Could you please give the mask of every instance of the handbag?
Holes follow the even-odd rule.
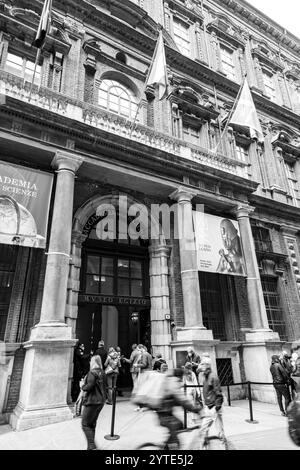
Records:
[[[109,365],[108,365],[105,370],[105,374],[108,375],[109,375],[115,372],[115,370]]]

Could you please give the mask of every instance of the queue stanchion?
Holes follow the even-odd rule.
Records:
[[[187,429],[187,411],[184,407],[184,424],[183,422],[184,429]],[[186,396],[187,391],[186,393],[186,384],[184,384],[184,393]]]
[[[227,392],[228,406],[231,406],[231,402],[230,391],[230,387],[227,383]]]
[[[116,400],[117,391],[116,382],[116,376],[113,381],[112,388],[112,409],[111,428],[111,433],[103,437],[107,440],[117,440],[121,437],[119,435],[115,434],[114,433],[115,420]]]
[[[248,390],[248,395],[249,405],[250,419],[246,419],[246,422],[253,424],[257,424],[258,422],[258,421],[253,419],[253,412],[252,399],[251,382],[249,381],[247,382]]]

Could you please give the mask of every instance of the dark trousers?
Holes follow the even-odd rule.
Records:
[[[95,442],[95,430],[98,417],[100,412],[103,407],[103,403],[99,405],[92,405],[84,406],[83,408],[81,426],[87,440],[87,450],[93,450],[97,449]]]
[[[110,374],[108,374],[106,375],[107,385],[107,399],[108,403],[112,404],[113,400],[113,387],[117,386],[116,385],[118,374],[114,373]]]
[[[166,413],[161,413],[157,412],[160,423],[161,426],[166,427],[169,431],[169,435],[168,439],[166,443],[166,449],[173,450],[180,449],[180,442],[178,436],[178,431],[182,429],[183,427],[182,423],[178,418],[173,415]]]
[[[290,393],[289,390],[288,385],[282,384],[274,384],[274,387],[276,392],[278,404],[281,412],[286,412],[288,406],[291,401]],[[284,396],[285,404],[285,409],[283,408],[282,399]]]

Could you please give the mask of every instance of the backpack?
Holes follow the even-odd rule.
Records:
[[[300,392],[298,392],[295,398],[290,404],[288,407],[287,411],[288,423],[288,431],[290,436],[294,443],[298,446],[300,446]]]
[[[162,404],[165,394],[167,386],[167,378],[165,374],[154,371],[146,371],[138,375],[139,377],[138,382],[134,393],[131,400],[134,404],[140,406],[144,406],[155,410],[160,408]]]

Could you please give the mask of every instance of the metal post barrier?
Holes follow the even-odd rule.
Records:
[[[184,425],[183,423],[184,429],[187,429],[187,411],[184,407]],[[184,393],[186,396],[187,391],[186,393],[187,388],[185,383],[184,386]]]
[[[107,435],[104,436],[105,439],[110,440],[117,440],[121,437],[119,435],[115,435],[114,432],[115,419],[116,401],[116,394],[117,390],[116,385],[116,378],[115,376],[113,381],[112,388],[112,403],[113,401],[112,408],[111,428],[111,433]]]
[[[257,424],[259,422],[253,419],[252,395],[251,388],[251,382],[249,381],[247,382],[248,390],[249,408],[250,415],[250,419],[246,419],[246,422],[253,424]]]
[[[230,391],[230,387],[228,383],[227,386],[227,394],[228,402],[228,406],[231,406],[231,402]]]

